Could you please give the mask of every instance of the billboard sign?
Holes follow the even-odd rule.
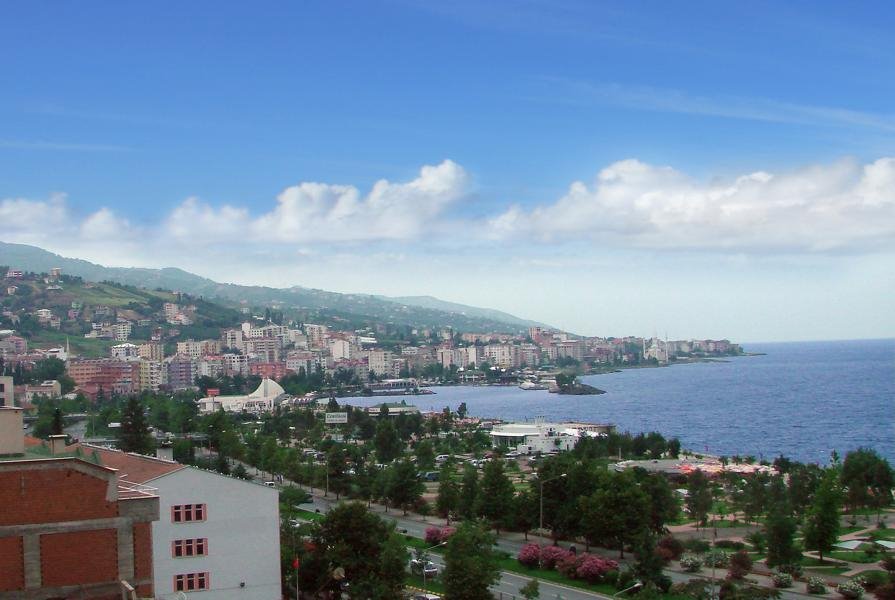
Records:
[[[347,424],[348,420],[348,416],[347,412],[327,412],[325,415],[325,422],[327,425],[334,424]]]

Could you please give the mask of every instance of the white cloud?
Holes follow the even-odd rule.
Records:
[[[494,238],[532,237],[553,241],[571,238],[591,239],[605,245],[650,248],[813,251],[863,248],[891,244],[895,236],[895,158],[883,158],[863,166],[849,159],[826,165],[818,165],[779,175],[759,171],[724,181],[702,182],[670,167],[653,166],[634,159],[617,162],[600,171],[593,186],[575,181],[563,197],[553,203],[527,210],[515,205],[489,221],[488,233]]]
[[[276,206],[269,212],[253,217],[247,210],[230,206],[215,208],[192,197],[172,212],[166,224],[167,231],[176,238],[195,237],[198,226],[209,236],[222,237],[240,232],[250,238],[270,242],[291,243],[388,240],[407,240],[416,238],[431,227],[435,218],[467,192],[469,177],[461,166],[448,159],[438,165],[422,167],[417,178],[405,183],[394,183],[384,179],[376,182],[365,197],[355,186],[305,182],[288,188],[279,194]]]

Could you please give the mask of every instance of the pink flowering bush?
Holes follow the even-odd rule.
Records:
[[[601,556],[596,556],[592,554],[584,554],[578,564],[578,568],[575,573],[579,579],[583,579],[589,583],[597,583],[603,580],[607,573],[618,570],[618,563],[613,560],[606,559]]]
[[[525,545],[521,548],[517,557],[518,562],[523,565],[530,568],[536,568],[540,563],[540,549],[538,545],[533,543]]]
[[[542,549],[540,555],[540,562],[542,567],[546,569],[553,569],[559,561],[565,557],[569,552],[559,547],[554,545],[552,546],[547,546]]]
[[[585,556],[578,556],[570,552],[566,552],[564,556],[556,562],[556,570],[565,577],[571,579],[575,579],[577,576],[577,570],[582,561]]]
[[[425,532],[425,538],[426,543],[434,545],[435,544],[439,544],[447,541],[455,532],[457,528],[451,527],[428,527]]]
[[[428,527],[425,532],[425,542],[428,544],[437,544],[441,542],[441,528],[437,527]]]

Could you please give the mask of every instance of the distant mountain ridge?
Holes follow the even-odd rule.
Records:
[[[256,305],[280,304],[289,307],[323,310],[365,316],[388,322],[425,327],[453,327],[459,331],[506,332],[521,332],[532,326],[548,327],[541,323],[520,318],[501,311],[448,302],[429,296],[392,297],[361,294],[345,294],[301,287],[277,288],[222,283],[173,267],[157,269],[116,267],[107,267],[84,260],[64,257],[31,245],[0,242],[0,265],[35,272],[46,272],[58,266],[67,274],[81,277],[88,281],[108,281],[151,289],[159,288],[238,303],[244,301]]]

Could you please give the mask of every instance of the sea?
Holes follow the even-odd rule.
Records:
[[[608,392],[592,396],[563,396],[542,391],[524,391],[515,386],[444,386],[431,388],[436,394],[406,398],[422,410],[440,410],[446,406],[454,410],[464,401],[471,416],[523,421],[543,417],[550,421],[583,421],[615,424],[619,431],[640,432],[657,431],[668,437],[678,437],[686,449],[721,456],[751,456],[769,461],[781,455],[804,462],[828,464],[834,450],[841,456],[858,447],[872,448],[895,465],[895,339],[873,340],[742,344],[746,352],[759,354],[656,368],[623,369],[619,372],[581,377],[582,381]],[[369,405],[383,400],[352,398],[349,404]]]

